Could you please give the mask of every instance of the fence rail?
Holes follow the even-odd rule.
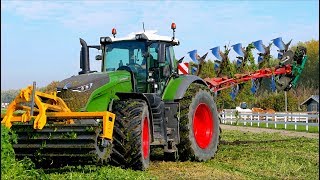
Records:
[[[294,125],[294,129],[297,130],[297,126],[305,126],[305,130],[308,131],[310,126],[318,127],[318,133],[319,131],[319,113],[294,112],[288,112],[264,113],[251,113],[237,112],[236,110],[232,109],[225,109],[220,113],[222,124],[227,124],[242,123],[246,126],[249,122],[251,127],[255,122],[259,128],[261,123],[265,123],[265,124],[267,128],[273,125],[275,129],[280,124],[284,124],[284,129],[287,129],[288,124],[289,125]]]

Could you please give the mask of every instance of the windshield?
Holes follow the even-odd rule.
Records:
[[[118,69],[119,67],[123,66],[134,65],[138,64],[139,65],[145,65],[145,59],[143,55],[144,55],[146,48],[145,44],[144,42],[134,41],[123,41],[119,42],[115,42],[106,46],[106,51],[104,59],[104,67],[103,71],[114,71]]]

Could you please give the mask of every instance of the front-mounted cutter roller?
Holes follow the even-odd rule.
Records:
[[[9,105],[1,123],[7,127],[11,129],[12,123],[29,124],[33,124],[33,129],[38,130],[43,129],[46,125],[65,124],[77,124],[79,120],[96,120],[97,122],[102,120],[102,125],[101,123],[102,131],[100,137],[108,140],[112,140],[114,122],[115,118],[115,114],[107,111],[99,112],[72,112],[70,110],[62,99],[56,96],[56,93],[50,94],[40,92],[34,90],[35,86],[29,86],[26,88],[21,90],[14,100]],[[20,110],[21,114],[16,110]]]

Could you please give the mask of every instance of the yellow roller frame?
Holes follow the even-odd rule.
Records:
[[[9,105],[6,113],[1,122],[3,124],[7,127],[11,128],[13,122],[28,122],[34,119],[34,123],[33,125],[34,129],[41,129],[45,126],[47,122],[47,118],[58,119],[68,119],[63,123],[68,124],[74,124],[73,119],[102,119],[103,121],[102,127],[103,131],[101,137],[106,138],[112,140],[113,128],[114,126],[115,114],[107,111],[101,112],[72,112],[70,110],[62,99],[56,96],[56,93],[49,94],[36,91],[34,97],[34,102],[38,108],[34,108],[34,112],[38,114],[35,116],[31,116],[31,107],[21,105],[21,103],[30,102],[32,98],[32,86],[28,86],[27,88],[21,90],[19,94]],[[14,115],[15,110],[24,110],[25,112],[21,115]],[[46,100],[46,103],[41,101]],[[50,110],[50,112],[46,111]]]

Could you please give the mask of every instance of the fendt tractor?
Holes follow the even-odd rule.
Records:
[[[17,158],[28,157],[38,164],[45,166],[50,166],[56,164],[103,164],[107,163],[125,168],[141,170],[148,169],[152,147],[163,148],[164,156],[176,160],[183,160],[205,161],[214,157],[218,148],[221,130],[219,126],[220,119],[214,99],[215,92],[235,84],[244,82],[254,78],[269,77],[276,74],[279,78],[277,84],[289,89],[294,79],[301,74],[293,73],[294,67],[302,69],[306,60],[306,55],[304,50],[298,65],[291,65],[298,61],[293,58],[295,54],[289,51],[283,54],[284,62],[275,69],[269,69],[241,76],[241,79],[233,78],[226,79],[220,78],[205,80],[196,75],[178,73],[178,66],[182,59],[176,61],[173,47],[179,45],[179,41],[175,37],[176,24],[172,23],[173,37],[158,36],[154,31],[145,31],[138,33],[133,33],[124,38],[116,38],[116,29],[112,29],[113,37],[100,37],[100,45],[88,45],[81,37],[80,65],[81,71],[76,75],[59,82],[55,93],[44,93],[36,90],[36,84],[21,90],[19,95],[9,104],[6,114],[2,115],[1,123],[15,132],[17,136],[17,144],[12,144]],[[94,58],[101,61],[101,72],[90,70],[89,48],[99,49],[101,53]]]

